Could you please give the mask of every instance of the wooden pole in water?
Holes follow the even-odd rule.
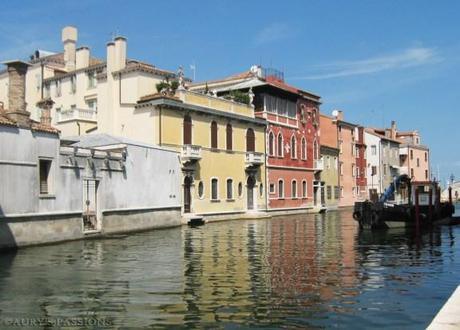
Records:
[[[453,204],[452,197],[452,187],[449,187],[448,190],[449,199],[449,203],[452,207]]]
[[[420,220],[419,203],[419,192],[418,187],[415,187],[415,214],[416,226],[417,232],[418,232],[420,224]]]
[[[431,187],[429,190],[429,215],[430,223],[433,219],[432,205],[433,203],[433,191]]]

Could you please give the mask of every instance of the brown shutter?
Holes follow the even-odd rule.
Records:
[[[255,138],[253,129],[249,128],[247,131],[246,138],[246,148],[247,152],[254,152],[255,150]]]
[[[183,127],[183,144],[185,145],[190,144],[188,145],[192,144],[192,124],[191,117],[188,115],[187,114],[184,118]]]
[[[231,124],[227,124],[226,131],[226,149],[228,150],[232,150],[232,128]]]
[[[217,149],[218,147],[218,143],[217,128],[217,124],[214,120],[211,124],[211,148]]]

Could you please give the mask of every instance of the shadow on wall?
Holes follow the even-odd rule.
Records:
[[[10,228],[7,218],[6,218],[2,208],[0,204],[0,252],[0,258],[3,254],[5,249],[16,249],[17,245],[13,235]]]

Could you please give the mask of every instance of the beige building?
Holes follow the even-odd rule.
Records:
[[[397,132],[396,135],[401,142],[400,147],[400,166],[404,168],[413,180],[418,181],[426,181],[431,179],[430,166],[430,155],[429,148],[426,146],[421,144],[421,139],[418,131],[410,131],[406,132]]]

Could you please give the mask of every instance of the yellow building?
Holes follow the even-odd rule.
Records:
[[[183,202],[183,212],[202,216],[238,214],[266,209],[265,185],[265,121],[254,117],[254,110],[251,106],[204,94],[192,92],[180,88],[173,97],[159,93],[142,97],[134,112],[146,112],[150,114],[154,136],[153,143],[180,151],[182,164]]]
[[[321,173],[321,180],[324,197],[325,206],[329,210],[333,209],[337,209],[340,197],[338,174],[338,166],[339,150],[340,149],[324,145],[321,145],[320,150],[321,158],[323,161],[324,167]]]

